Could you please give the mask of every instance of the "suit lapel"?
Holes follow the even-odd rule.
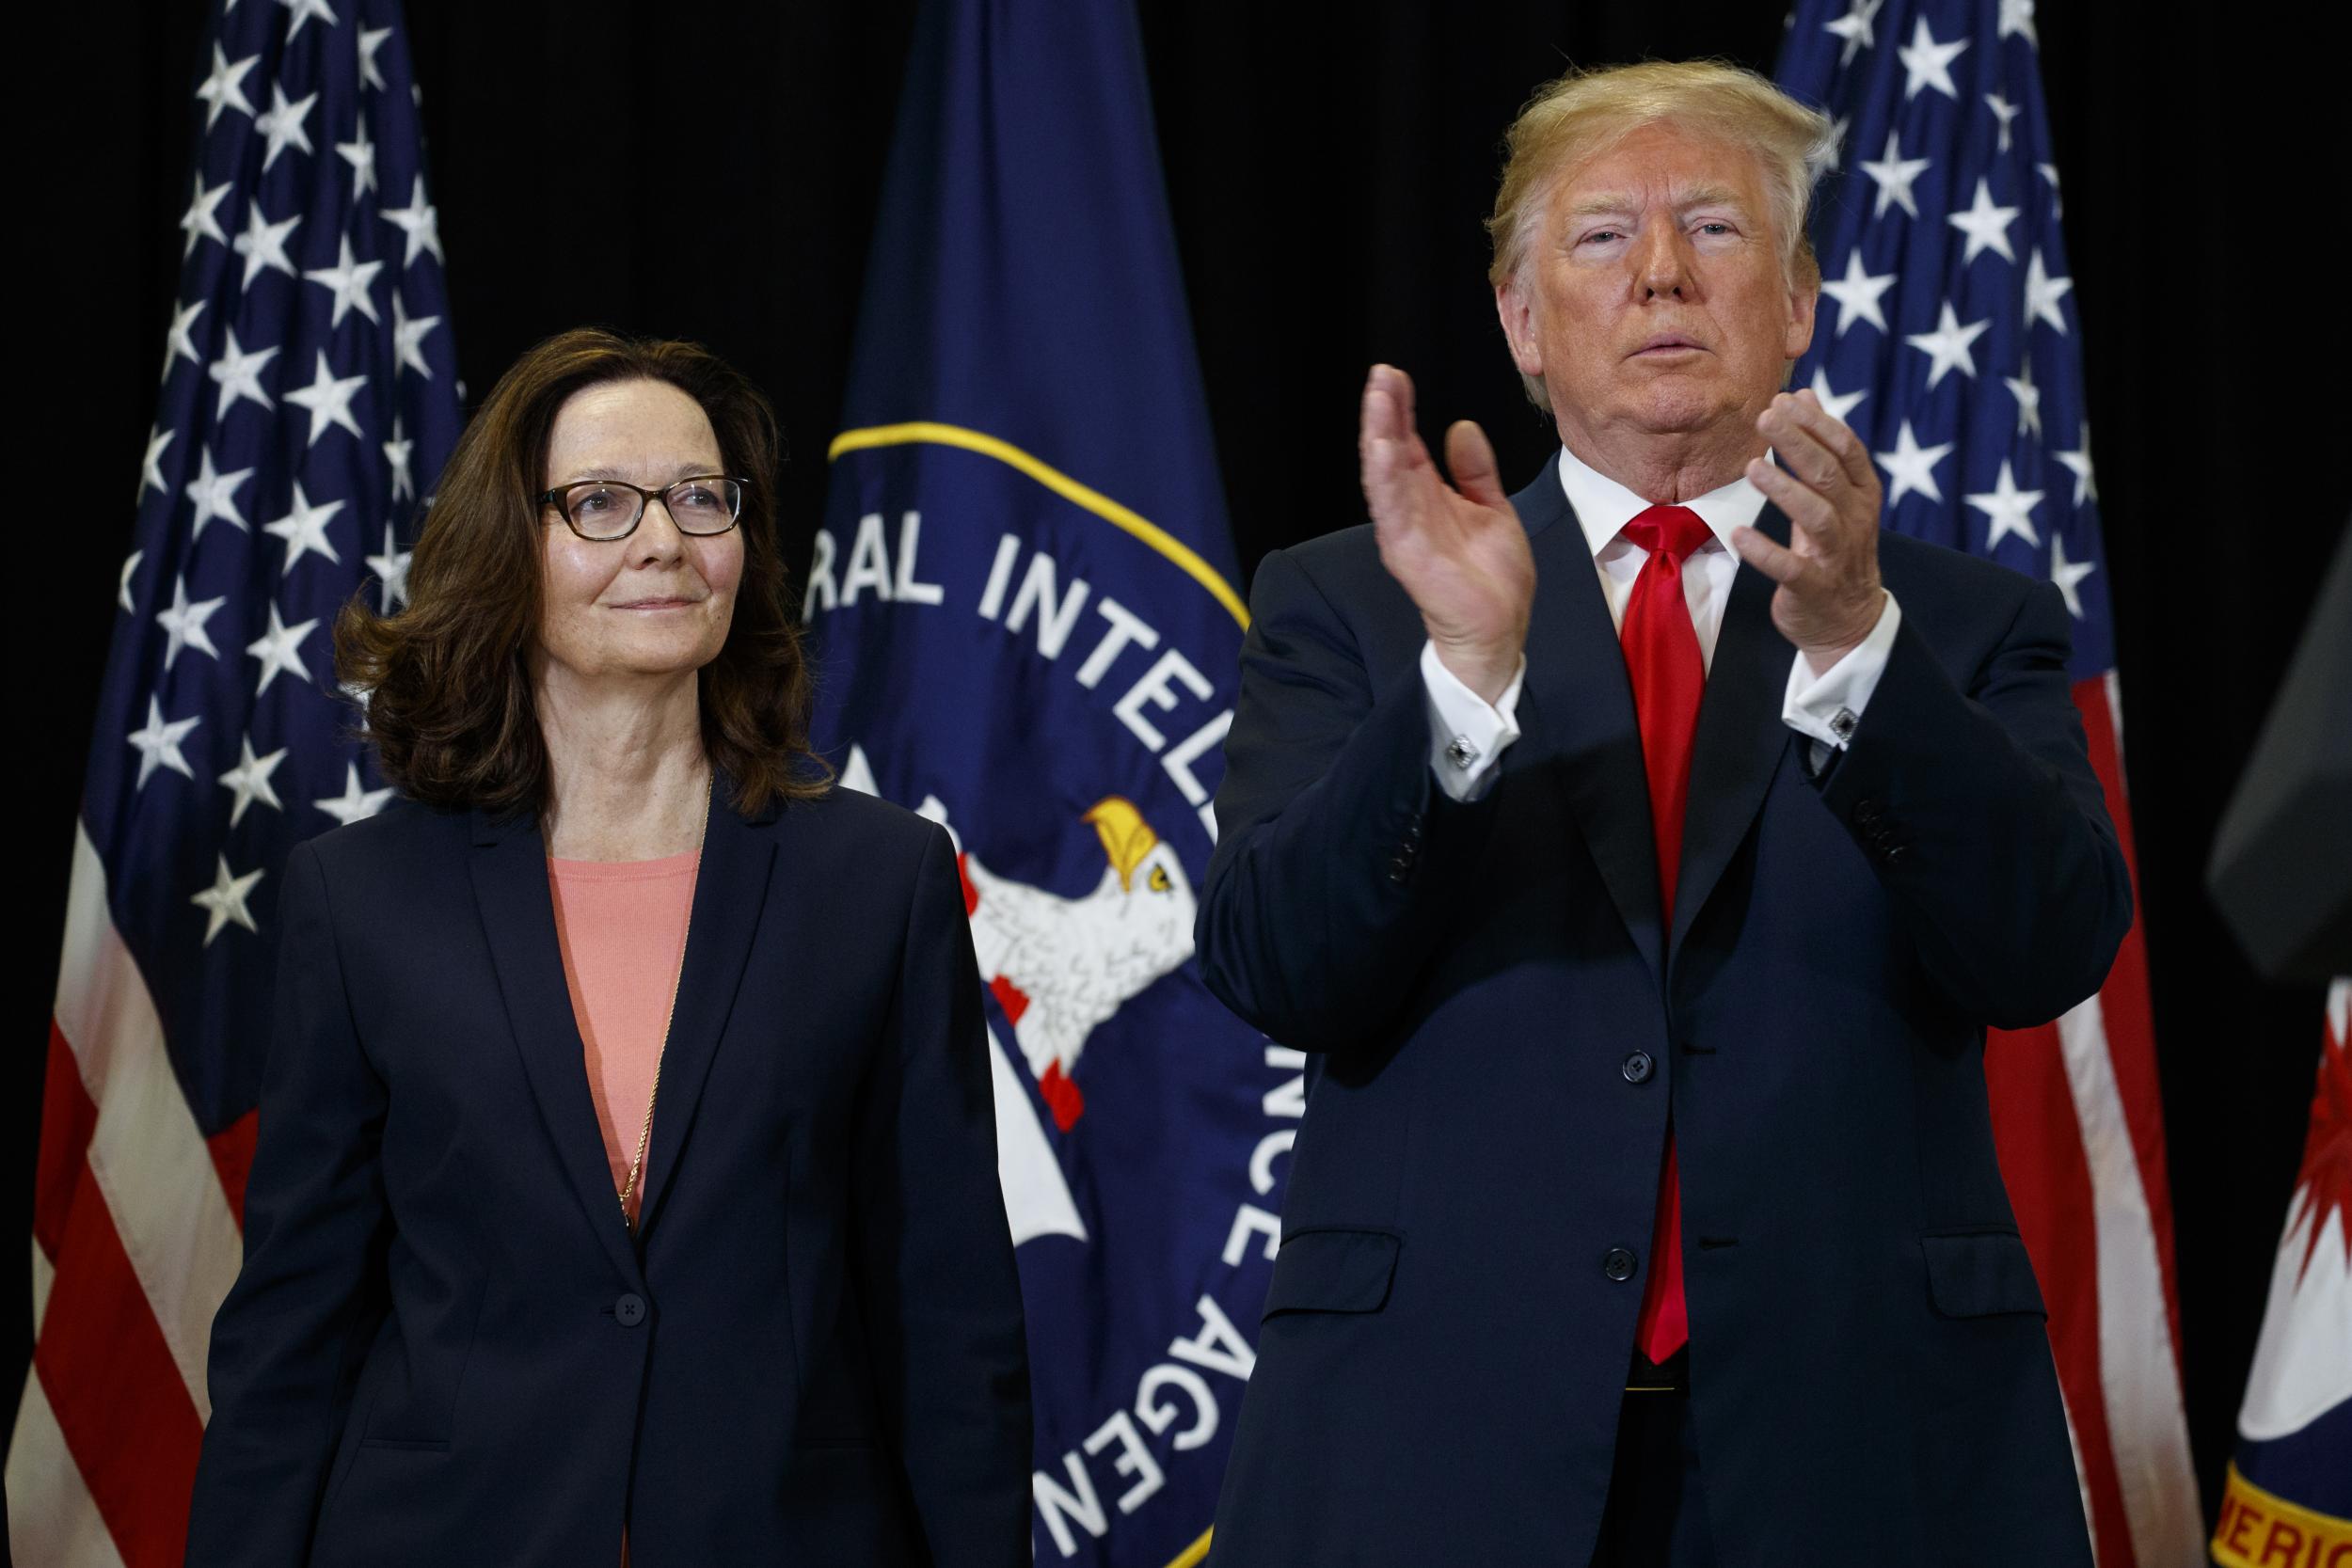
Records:
[[[649,1233],[674,1176],[743,974],[767,896],[779,839],[787,831],[773,804],[753,819],[740,816],[729,801],[730,783],[723,772],[717,778],[701,857],[675,1008],[663,1054],[640,1211],[639,1240]]]
[[[1793,649],[1772,625],[1770,605],[1776,585],[1760,572],[1743,566],[1737,571],[1704,690],[1692,764],[1669,955],[1670,962],[1754,820],[1765,792],[1791,739],[1779,717]],[[1776,543],[1787,545],[1790,526],[1785,515],[1768,504],[1755,526]]]
[[[585,1056],[563,968],[544,845],[536,822],[526,818],[495,824],[477,812],[469,864],[474,891],[515,1040],[543,1119],[592,1230],[624,1277],[641,1282],[643,1275],[621,1215],[587,1081]]]
[[[1585,536],[1564,495],[1555,467],[1549,465],[1535,483],[1512,499],[1530,530],[1537,574],[1537,591],[1529,633],[1521,729],[1540,740],[1540,750],[1518,765],[1542,767],[1562,787],[1604,884],[1655,978],[1665,973],[1656,857],[1638,726],[1624,660]],[[1519,761],[1518,747],[1506,754],[1505,768]]]

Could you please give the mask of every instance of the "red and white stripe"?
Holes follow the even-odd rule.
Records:
[[[16,1561],[62,1567],[171,1568],[183,1560],[187,1505],[208,1404],[204,1367],[212,1320],[240,1265],[238,1212],[253,1133],[250,1115],[212,1141],[202,1135],[169,1062],[159,1018],[143,978],[110,919],[103,863],[78,825],[65,935],[49,1053],[36,1186],[33,1261],[35,1348],[6,1464],[10,1544]]]
[[[1987,1044],[1987,1071],[2001,1166],[2049,1308],[2049,1334],[2067,1408],[2099,1568],[2191,1568],[2204,1563],[2201,1517],[2187,1435],[2178,1357],[2179,1323],[2170,1202],[2142,933],[2136,919],[2100,991],[2053,1023],[2024,1031],[1995,1033]],[[2124,786],[2117,688],[2113,673],[2076,685],[2074,696],[2124,855],[2137,884],[2136,851]]]

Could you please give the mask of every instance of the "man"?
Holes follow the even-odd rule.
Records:
[[[1722,66],[1655,64],[1562,78],[1521,114],[1494,214],[1496,303],[1516,365],[1560,431],[1558,463],[1507,499],[1475,426],[1447,432],[1448,486],[1416,435],[1406,376],[1376,366],[1362,399],[1360,465],[1373,523],[1268,557],[1260,569],[1198,941],[1209,985],[1276,1038],[1315,1054],[1258,1357],[1217,1515],[1217,1564],[2088,1564],[2090,1560],[2040,1297],[1995,1164],[1981,1068],[1983,1028],[2049,1019],[2095,990],[2130,919],[2129,883],[2066,690],[2067,615],[2051,587],[1880,530],[1882,486],[1859,440],[1810,396],[1778,391],[1812,337],[1818,277],[1802,221],[1829,127],[1755,75]]]

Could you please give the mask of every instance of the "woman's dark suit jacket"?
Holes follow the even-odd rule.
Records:
[[[634,1568],[745,1563],[1027,1565],[1030,1414],[1022,1307],[995,1167],[989,1050],[953,849],[942,830],[895,807],[847,790],[746,817],[729,808],[723,776],[708,824],[645,1170],[640,1234],[625,1229],[593,1107],[553,922],[545,849],[536,825],[404,805],[297,847],[285,870],[278,1003],[245,1215],[245,1267],[214,1324],[207,1430],[190,1523],[190,1564],[501,1565],[616,1563],[626,1523]]]

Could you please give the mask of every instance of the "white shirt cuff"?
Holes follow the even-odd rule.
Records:
[[[1440,786],[1449,797],[1460,802],[1480,799],[1490,785],[1503,752],[1520,735],[1514,719],[1527,667],[1523,654],[1512,679],[1494,705],[1487,704],[1441,663],[1433,642],[1425,641],[1420,662],[1427,702],[1431,733],[1431,768]]]
[[[1892,594],[1888,593],[1878,623],[1867,638],[1822,674],[1815,675],[1801,650],[1793,657],[1781,712],[1784,724],[1835,751],[1846,749],[1885,669],[1900,622],[1900,610]]]

